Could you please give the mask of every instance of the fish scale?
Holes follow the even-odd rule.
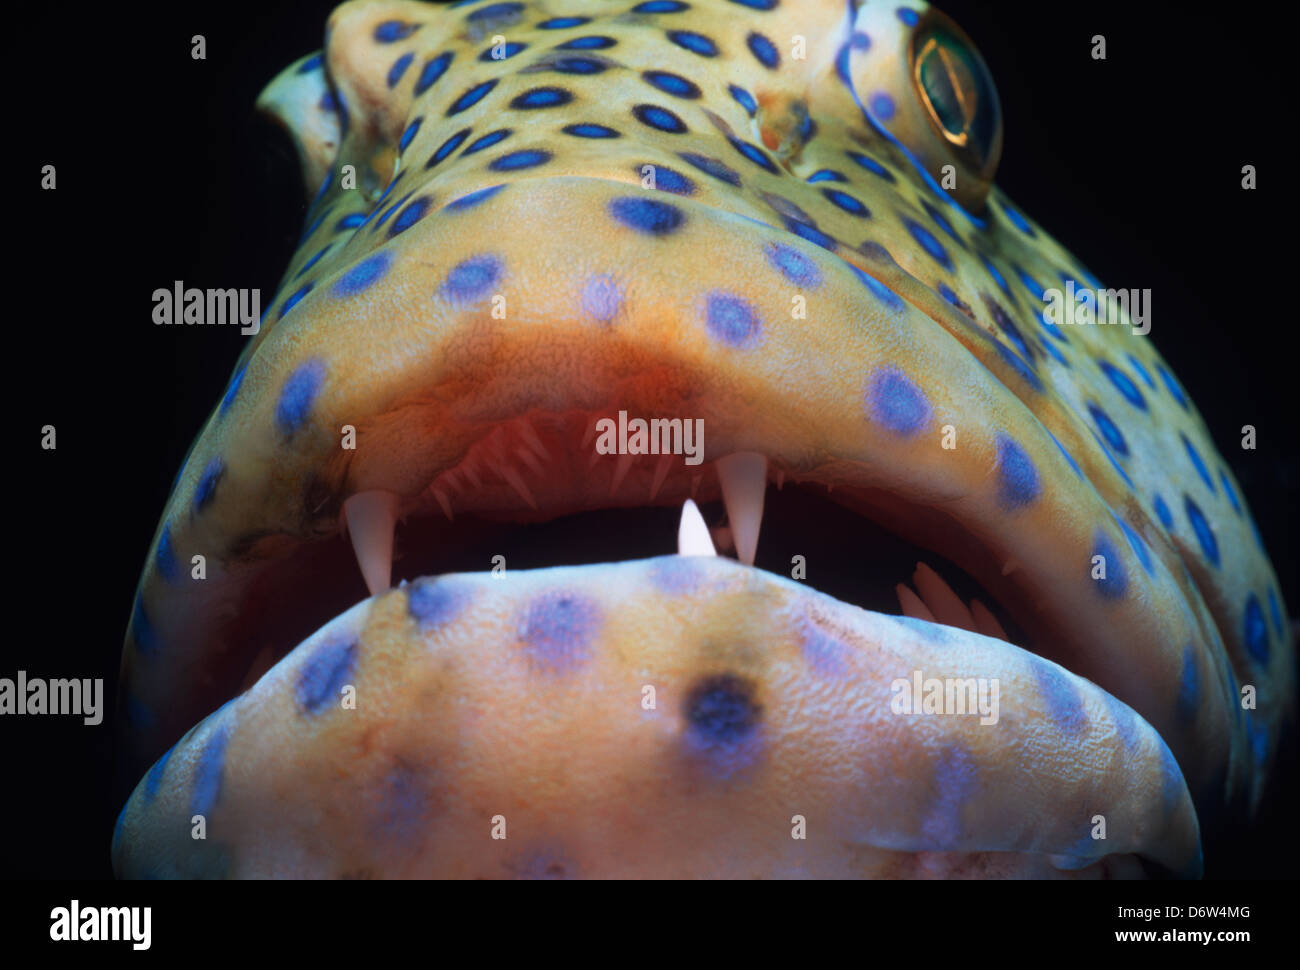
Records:
[[[995,95],[961,31],[928,7],[720,0],[623,4],[349,2],[330,16],[325,50],[289,66],[258,102],[292,132],[313,197],[302,242],[177,481],[142,575],[122,661],[132,758],[142,772],[193,722],[230,695],[254,646],[236,605],[268,585],[277,560],[337,532],[345,500],[377,489],[399,496],[403,515],[514,511],[555,517],[599,501],[638,506],[650,490],[628,463],[577,498],[526,463],[466,461],[494,429],[529,414],[561,429],[572,413],[692,414],[708,429],[707,461],[756,452],[776,474],[834,485],[836,499],[947,555],[1014,611],[1041,653],[1079,683],[1031,677],[1027,652],[972,633],[962,648],[1024,690],[1013,710],[1043,750],[1042,777],[1061,779],[1095,753],[1097,798],[1138,823],[1105,855],[1082,843],[1076,818],[1050,838],[980,828],[997,803],[975,797],[1021,750],[1015,737],[929,738],[914,752],[916,784],[939,802],[915,808],[945,839],[864,822],[853,792],[822,788],[816,806],[881,853],[1022,851],[1027,872],[1050,858],[1116,866],[1133,853],[1181,872],[1199,869],[1199,824],[1258,805],[1292,696],[1294,667],[1277,581],[1244,498],[1185,391],[1125,311],[1116,325],[1062,326],[1044,318],[1044,290],[1101,286],[1084,267],[990,183],[1002,145]],[[114,856],[118,873],[209,871],[155,838],[167,815],[199,790],[235,820],[260,798],[251,766],[223,789],[224,766],[262,764],[252,722],[312,762],[322,751],[297,735],[285,685],[315,641],[306,642],[186,743],[201,753],[212,730],[222,739],[218,754],[148,776],[125,807]],[[771,663],[740,678],[782,712],[817,697],[817,682],[771,673],[808,656],[810,632],[778,610],[770,635],[750,617],[816,595],[764,574],[746,595],[713,601],[698,585],[681,590],[682,654],[667,662],[679,700],[710,677],[741,676],[691,653],[720,638],[750,638],[731,662],[769,650]],[[760,726],[739,745],[704,739],[727,763],[690,757],[692,711],[677,706],[681,719],[627,745],[643,759],[679,758],[690,783],[711,764],[729,792],[733,770],[774,807],[801,773],[786,750],[799,725]],[[546,612],[544,642],[565,648],[540,664],[527,635],[496,634],[517,664],[498,689],[528,692],[528,678],[585,669],[586,689],[603,700],[627,685],[599,664],[639,657],[635,627],[580,633]],[[354,607],[357,670],[388,665],[372,684],[403,704],[401,669],[418,670],[409,630],[376,619],[401,590]],[[615,837],[544,833],[583,872],[600,872],[597,847],[627,861],[613,872],[648,872]],[[277,872],[273,847],[241,843],[243,823],[231,822],[218,869],[232,875]],[[954,106],[914,68],[929,43],[957,53],[955,81],[970,97]],[[818,743],[850,759],[851,735],[880,768],[901,756],[839,716]],[[655,476],[656,505],[718,496],[717,476]],[[297,859],[302,871],[402,869],[386,847],[348,859]],[[479,766],[500,736],[489,732],[453,759],[462,773],[501,793]],[[526,606],[534,588],[512,573],[483,625]],[[865,681],[886,668],[843,663],[838,697],[858,711]],[[664,872],[719,872],[715,856],[683,841]],[[459,721],[401,732],[417,764]],[[841,622],[852,643],[876,643],[888,627],[862,612]],[[1140,721],[1144,758],[1123,775],[1111,763],[1137,728],[1100,727]],[[552,813],[620,804],[597,783],[588,795],[549,803]],[[555,590],[599,587],[614,565],[567,572]],[[479,872],[428,845],[421,872]],[[898,874],[919,864],[889,854],[852,874]],[[202,551],[210,577],[197,588],[179,566]],[[808,872],[844,873],[824,845]],[[362,448],[340,451],[335,429],[356,426]],[[774,873],[791,864],[783,849],[756,853]],[[618,718],[574,724],[572,745]],[[971,111],[960,139],[942,134],[959,111]],[[1245,683],[1257,688],[1258,706],[1244,712],[1237,696]],[[332,737],[363,730],[339,719]],[[433,799],[434,780],[408,781]],[[1063,811],[1044,791],[1040,811]],[[724,709],[747,703],[723,690]],[[892,809],[921,797],[908,788]]]

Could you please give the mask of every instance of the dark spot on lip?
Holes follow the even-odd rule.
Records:
[[[754,688],[751,682],[731,674],[724,674],[703,678],[692,688],[685,702],[684,711],[688,729],[698,740],[707,744],[733,745],[744,741],[751,735],[761,719],[761,709],[754,697]]]

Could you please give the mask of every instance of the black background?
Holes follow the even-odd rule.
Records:
[[[305,207],[289,142],[251,111],[257,93],[284,65],[319,46],[330,3],[197,5],[27,5],[9,37],[9,128],[5,155],[24,213],[10,224],[7,412],[14,432],[4,476],[10,488],[10,638],[1,675],[104,677],[110,702],[135,582],[174,475],[193,436],[223,389],[243,340],[234,328],[155,328],[150,319],[152,290],[179,278],[194,286],[255,287],[270,295],[294,247]],[[1183,7],[1110,2],[1026,5],[941,3],[973,38],[990,66],[1002,99],[1007,136],[998,181],[1008,194],[1110,287],[1149,287],[1155,295],[1152,337],[1196,403],[1251,504],[1292,610],[1300,603],[1293,547],[1297,469],[1292,424],[1296,358],[1283,335],[1292,327],[1295,242],[1282,235],[1291,198],[1275,132],[1291,123],[1272,94],[1283,89],[1280,58],[1259,53],[1267,27],[1247,16],[1194,17]],[[111,823],[111,710],[102,726],[88,729],[72,718],[6,718],[1,725],[0,831],[6,834],[0,874],[36,877],[106,877]],[[1295,794],[1294,770],[1256,833],[1210,864],[1210,875],[1287,875],[1296,870]],[[37,428],[57,425],[58,451],[37,449]],[[1236,447],[1243,423],[1260,429],[1257,452]],[[40,167],[58,166],[58,191],[39,190]],[[1261,189],[1242,192],[1240,168],[1257,165]],[[1091,60],[1089,39],[1099,32],[1108,40],[1108,60]],[[190,37],[206,36],[208,60],[191,60]]]

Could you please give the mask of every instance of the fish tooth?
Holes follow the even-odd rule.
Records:
[[[907,616],[935,623],[935,617],[915,593],[903,583],[898,583],[895,588],[903,614]]]
[[[975,632],[1009,642],[1007,634],[997,619],[981,600],[974,598],[969,605],[975,627]]]
[[[518,458],[526,464],[536,475],[541,476],[545,475],[545,469],[540,463],[535,455],[524,446],[517,446],[515,452]]]
[[[549,451],[545,446],[529,422],[525,421],[517,425],[519,434],[538,457],[545,460],[550,460],[551,456]]]
[[[939,622],[951,626],[975,632],[974,621],[970,611],[941,576],[926,564],[918,562],[913,578],[913,583],[920,596]]]
[[[632,454],[624,454],[619,457],[611,482],[610,490],[609,494],[612,496],[619,488],[633,464],[636,456]]]
[[[727,553],[734,553],[736,549],[732,529],[728,526],[718,526],[716,527],[711,527],[709,531],[714,543],[715,547],[721,549]]]
[[[482,488],[482,484],[478,474],[476,464],[473,459],[468,458],[461,464],[461,470],[476,490]]]
[[[710,538],[709,531],[696,504],[688,498],[684,503],[678,533],[678,555],[689,556],[716,556],[717,553]]]
[[[504,464],[498,471],[503,478],[533,510],[539,509],[531,493],[517,469]]]
[[[655,470],[649,497],[650,501],[654,501],[657,494],[661,487],[671,466],[674,456],[666,454],[660,457]]]
[[[782,490],[785,478],[785,474],[783,469],[776,469],[776,484],[778,491]]]
[[[370,490],[354,494],[345,501],[344,510],[353,549],[370,594],[374,595],[389,588],[391,583],[393,540],[399,502],[398,494],[385,490]]]
[[[747,565],[753,565],[761,526],[768,464],[766,456],[752,452],[739,452],[718,459],[716,466],[727,514],[734,536],[739,559]]]
[[[454,520],[452,508],[449,500],[447,496],[437,489],[433,489],[434,496],[442,508],[449,521]]]

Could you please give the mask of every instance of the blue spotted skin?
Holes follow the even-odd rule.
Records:
[[[1020,677],[1051,778],[1093,738],[1098,792],[1126,780],[1118,811],[1143,811],[1147,792],[1185,785],[1198,806],[1243,818],[1259,803],[1293,694],[1294,664],[1275,576],[1242,494],[1185,391],[1147,338],[1123,326],[1053,326],[1043,317],[1045,288],[1097,285],[1085,268],[991,184],[1001,135],[979,163],[961,160],[953,198],[934,182],[946,156],[901,56],[932,16],[923,5],[697,0],[685,5],[536,2],[433,5],[373,0],[344,4],[329,18],[327,50],[289,66],[258,102],[295,135],[311,200],[302,244],[180,474],[145,562],[122,657],[129,762],[140,775],[196,721],[241,689],[261,645],[256,625],[278,601],[300,606],[330,582],[305,567],[336,547],[344,499],[369,489],[396,493],[402,517],[547,519],[590,508],[717,500],[716,459],[743,450],[763,453],[772,477],[833,489],[833,498],[958,564],[1016,619],[1034,651],[918,620],[911,626],[853,610],[848,627],[909,633],[908,650],[939,642],[987,676]],[[500,606],[428,605],[421,637],[448,611],[461,623],[504,623],[502,650],[500,740],[526,731],[535,682],[567,699],[548,708],[556,751],[578,710],[616,704],[600,666],[616,656],[631,671],[656,639],[649,603],[683,627],[664,643],[743,644],[750,661],[782,650],[780,636],[711,600],[715,570],[741,569],[754,615],[802,596],[764,574],[717,563],[670,570],[660,564],[582,623],[511,649],[531,606],[526,585],[500,584]],[[897,729],[857,708],[816,743],[875,776],[896,802],[958,841],[944,847],[864,822],[881,805],[824,791],[811,805],[883,853],[855,874],[954,872],[970,854],[1006,849],[1005,866],[980,856],[979,871],[1013,875],[1080,858],[1079,821],[1060,803],[1031,805],[1044,837],[990,830],[1019,748],[952,724],[935,732],[945,743],[907,763],[876,740],[862,718],[896,741]],[[780,747],[769,714],[797,708],[797,669],[842,670],[835,690],[865,698],[858,647],[831,664],[826,650],[793,651],[781,677],[679,657],[673,711],[702,676],[744,677],[764,715],[752,738]],[[591,455],[591,422],[615,413],[702,419],[707,430],[704,465],[666,467]],[[345,721],[324,712],[306,729],[287,712],[265,715],[266,737],[302,747],[300,784],[348,773],[346,739],[376,737],[371,719],[415,704],[396,675],[376,682],[393,696]],[[698,739],[696,756],[652,730],[635,742],[592,714],[583,731],[623,738],[627,750],[590,763],[615,779],[680,756],[690,772],[724,771],[728,796],[741,791],[768,751]],[[281,754],[238,726],[243,703],[280,712],[306,644],[265,677],[221,717],[236,718],[224,756],[248,785]],[[1189,873],[1195,818],[1146,822],[1107,848],[1109,866],[1131,851]],[[337,870],[335,860],[253,852],[245,823],[233,823],[221,864],[239,873]],[[119,872],[159,871],[162,808],[127,811]],[[435,705],[372,750],[396,759],[401,742],[452,745],[451,714]],[[713,871],[709,847],[685,842],[665,856],[663,872]],[[845,872],[827,856],[800,870],[784,845],[747,872]],[[1058,663],[1086,718],[1061,717],[1064,693],[1032,663]],[[408,872],[403,851],[378,848],[367,872]],[[601,869],[558,829],[532,835]],[[921,803],[945,777],[966,796]],[[1258,690],[1257,709],[1245,718],[1236,697],[1246,683]],[[606,565],[574,579],[583,591],[603,588]],[[1117,735],[1106,704],[1136,713]],[[1148,756],[1121,767],[1135,733]],[[187,564],[204,554],[207,578],[193,581]],[[371,646],[362,638],[354,660],[362,678]],[[420,798],[375,811],[391,821]],[[954,820],[957,802],[993,799]],[[478,873],[467,861],[424,872]],[[343,427],[355,428],[358,448],[339,448]],[[780,790],[755,785],[786,815]],[[792,56],[794,35],[807,39],[808,57]],[[484,790],[505,782],[478,768]],[[497,33],[510,57],[489,56]],[[410,650],[386,633],[382,649]]]

